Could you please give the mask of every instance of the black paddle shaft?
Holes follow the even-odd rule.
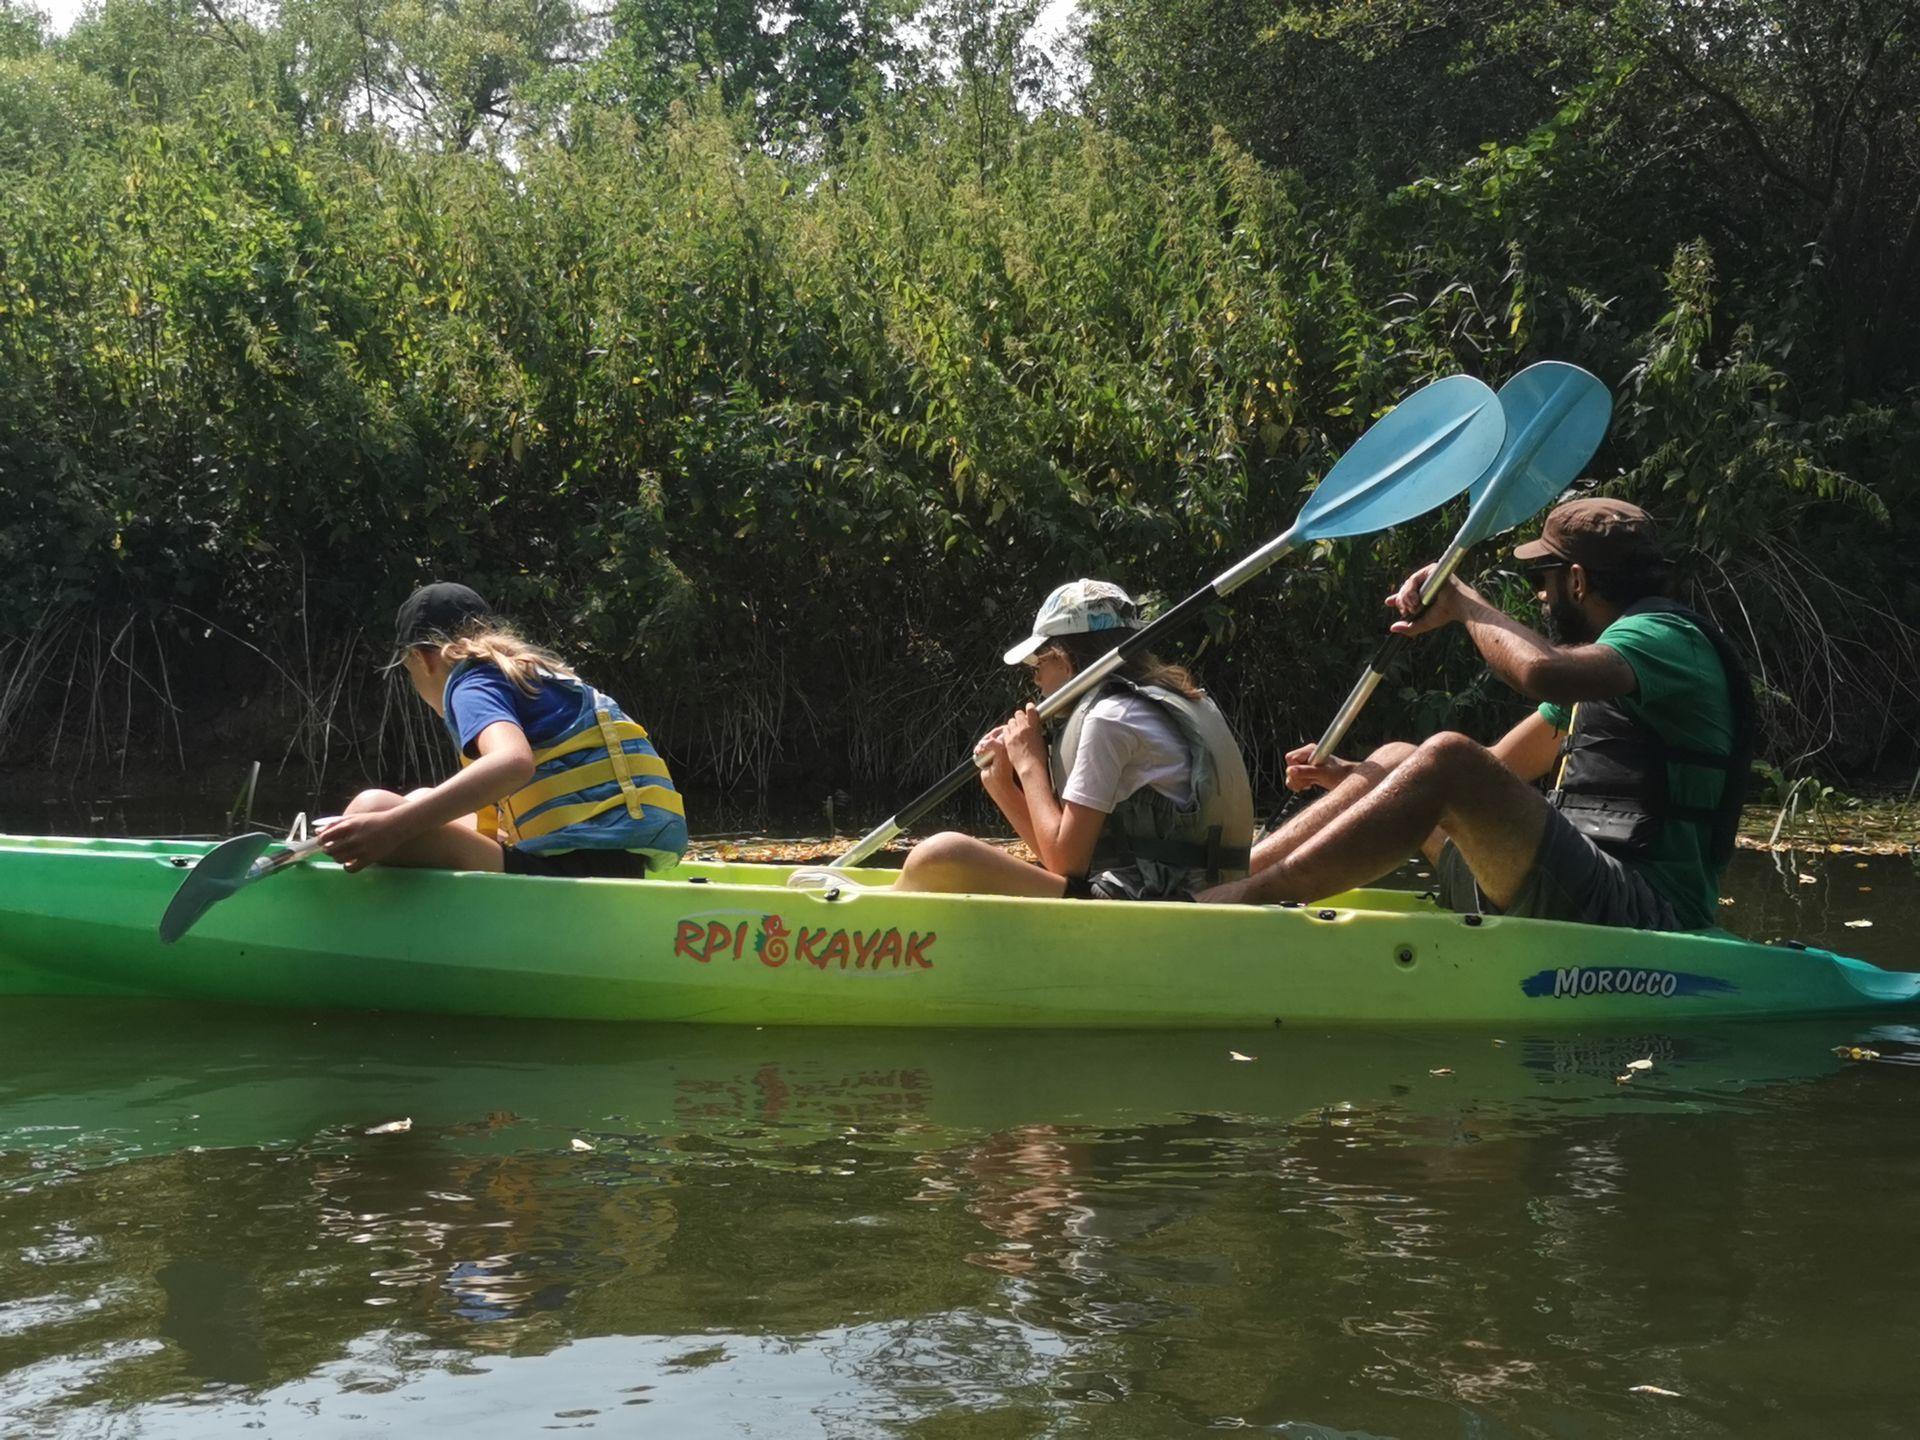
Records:
[[[1385,677],[1407,649],[1410,638],[1403,634],[1390,632],[1377,647],[1362,673],[1361,683],[1371,676]],[[1266,824],[1263,832],[1269,835],[1278,831],[1302,806],[1304,791],[1291,793]]]

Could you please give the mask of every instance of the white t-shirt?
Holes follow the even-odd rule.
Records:
[[[1190,757],[1185,743],[1164,709],[1133,694],[1106,694],[1096,701],[1080,730],[1079,747],[1059,799],[1108,814],[1142,787],[1150,786],[1184,809],[1193,802]]]

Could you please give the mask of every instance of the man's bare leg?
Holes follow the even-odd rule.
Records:
[[[1286,900],[1310,901],[1374,881],[1435,840],[1438,829],[1454,840],[1489,900],[1503,907],[1510,904],[1532,869],[1548,819],[1547,801],[1489,750],[1461,734],[1444,733],[1430,739],[1295,848],[1246,881],[1202,898],[1270,903]]]
[[[1380,784],[1395,768],[1415,753],[1416,747],[1405,742],[1392,742],[1375,750],[1364,760],[1354,765],[1337,785],[1315,800],[1275,832],[1262,839],[1252,850],[1251,873],[1269,868],[1318,833]]]

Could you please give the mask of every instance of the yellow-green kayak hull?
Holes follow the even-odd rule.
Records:
[[[216,904],[176,946],[160,945],[154,927],[187,870],[210,847],[188,842],[0,837],[0,994],[120,994],[289,1007],[746,1025],[1138,1028],[1465,1023],[1549,1025],[1857,1012],[1912,1004],[1920,979],[1817,949],[1751,943],[1719,932],[1676,935],[1448,913],[1418,895],[1369,889],[1306,907],[1214,907],[892,894],[885,871],[862,872],[864,888],[787,889],[787,867],[694,863],[645,881],[575,880],[381,869],[352,877],[326,861],[304,863]]]

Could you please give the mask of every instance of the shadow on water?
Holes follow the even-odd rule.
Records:
[[[1536,1037],[1484,1033],[1091,1035],[706,1030],[265,1014],[168,1005],[45,1000],[10,1004],[0,1023],[0,1431],[85,1435],[137,1419],[139,1434],[420,1433],[422,1425],[513,1435],[551,1424],[632,1430],[634,1407],[663,1434],[1173,1435],[1234,1423],[1292,1435],[1793,1434],[1812,1419],[1892,1435],[1916,1317],[1897,1264],[1915,1161],[1885,1143],[1916,1078],[1910,1032],[1823,1022]],[[1843,1041],[1876,1048],[1883,1061],[1852,1065],[1831,1053]]]

